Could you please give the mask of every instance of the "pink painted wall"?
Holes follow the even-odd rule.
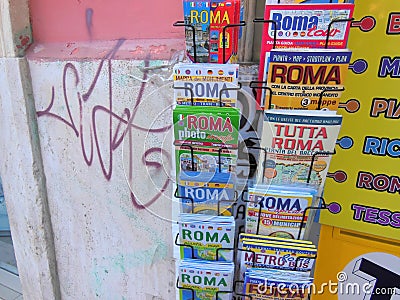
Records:
[[[30,12],[34,38],[35,42],[60,42],[102,40],[113,40],[121,38],[129,39],[144,38],[156,39],[167,38],[184,38],[184,31],[182,27],[172,27],[173,23],[178,20],[183,20],[182,0],[69,0],[30,0]]]

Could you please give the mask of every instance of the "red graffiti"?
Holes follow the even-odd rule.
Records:
[[[151,133],[162,133],[168,131],[172,125],[158,128],[147,128],[134,124],[135,118],[139,110],[139,107],[142,102],[148,76],[148,70],[143,72],[141,87],[134,103],[134,107],[132,111],[127,107],[119,116],[113,109],[112,60],[116,53],[125,40],[120,39],[113,49],[104,56],[100,62],[93,79],[87,91],[84,93],[77,92],[74,100],[77,101],[79,112],[79,119],[73,116],[71,109],[71,96],[68,92],[68,83],[67,78],[72,78],[76,88],[81,79],[77,69],[73,63],[66,63],[63,70],[63,99],[67,112],[67,117],[65,118],[52,111],[55,100],[55,90],[53,85],[50,102],[46,109],[37,112],[38,117],[48,117],[56,119],[71,128],[76,136],[80,141],[83,159],[88,166],[92,166],[95,154],[96,154],[103,174],[106,179],[110,180],[112,176],[113,166],[113,152],[120,147],[125,137],[129,143],[129,161],[128,159],[129,168],[128,177],[130,181],[133,177],[134,162],[135,163],[133,154],[135,149],[132,137],[135,130]],[[98,105],[92,107],[89,126],[83,120],[88,117],[84,113],[84,104],[90,102],[93,91],[97,84],[102,68],[106,66],[108,73],[108,106]],[[159,169],[163,166],[160,162],[148,160],[148,155],[158,153],[165,156],[169,163],[171,159],[170,153],[161,148],[154,147],[145,151],[142,155],[142,159],[141,163],[146,167]],[[131,197],[133,205],[138,209],[144,209],[152,205],[159,199],[172,180],[167,176],[161,190],[148,201],[142,204],[131,190]],[[99,128],[98,121],[98,117],[102,114],[108,115],[108,128]],[[108,132],[108,140],[107,145],[101,145],[99,137],[99,132]],[[145,61],[145,67],[149,67],[149,61]],[[112,125],[117,121],[116,126]]]

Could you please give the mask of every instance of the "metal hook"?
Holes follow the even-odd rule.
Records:
[[[226,58],[226,32],[227,28],[234,27],[239,27],[246,26],[246,22],[244,21],[240,21],[240,23],[236,24],[230,24],[223,27],[223,64],[225,64],[227,63]]]
[[[186,24],[185,21],[177,21],[172,25],[177,27],[181,26],[186,27],[189,27],[192,31],[193,47],[194,63],[197,63],[197,59],[196,44],[195,35],[196,37],[196,30],[194,26],[190,24]]]
[[[274,20],[267,20],[260,18],[256,18],[252,21],[255,23],[273,23],[274,27],[274,36],[273,49],[275,49],[277,37],[276,38],[277,32],[277,22]]]
[[[242,87],[242,85],[239,81],[238,83],[238,87],[222,88],[219,93],[219,103],[220,107],[224,106],[222,104],[222,95],[223,91],[234,90],[240,90]]]
[[[262,86],[254,86],[254,84],[267,84],[267,82],[265,81],[251,81],[249,85],[249,87],[253,89],[253,92],[256,89],[264,89],[269,91],[269,100],[268,109],[271,109],[272,103],[272,96],[273,92],[271,88],[270,87],[261,85]]]
[[[347,22],[351,22],[355,19],[353,18],[349,18],[347,19],[335,19],[330,22],[328,26],[327,35],[325,43],[325,49],[328,49],[328,45],[329,41],[331,27],[333,24],[334,23]]]
[[[174,193],[174,197],[179,199],[188,200],[191,202],[191,213],[194,214],[194,199],[190,197],[180,196],[178,195],[178,191],[179,187],[177,186],[175,191]]]
[[[175,245],[179,246],[180,247],[187,247],[191,249],[191,251],[192,257],[190,258],[194,259],[196,258],[194,254],[194,247],[191,245],[187,245],[179,243],[178,244],[179,234],[178,232],[175,239]]]
[[[336,150],[334,148],[334,152],[320,151],[315,152],[312,156],[311,162],[308,173],[307,180],[307,181],[305,182],[310,183],[311,176],[312,170],[315,160],[316,156],[321,155],[332,155],[336,154]]]
[[[343,91],[346,89],[342,88],[338,88],[340,89],[323,89],[321,93],[320,94],[318,102],[317,110],[321,110],[321,109],[323,94],[326,92],[333,91],[331,92],[338,91]]]
[[[191,106],[194,106],[194,93],[192,89],[188,87],[180,87],[172,86],[174,90],[175,89],[189,90],[191,97]]]

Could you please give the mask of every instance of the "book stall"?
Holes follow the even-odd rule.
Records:
[[[174,207],[177,224],[174,230],[177,279],[177,299],[276,299],[400,299],[400,259],[399,162],[400,152],[399,129],[400,108],[397,82],[400,77],[400,61],[398,49],[400,34],[400,3],[389,1],[382,3],[355,0],[265,0],[264,19],[251,20],[263,28],[258,79],[249,84],[256,107],[262,118],[254,143],[245,146],[257,153],[254,176],[243,184],[238,178],[241,153],[243,113],[238,97],[245,87],[239,81],[240,65],[238,61],[239,40],[246,23],[243,19],[243,0],[182,0],[183,21],[178,21],[173,25],[184,27],[186,43],[186,61],[176,64],[173,69],[174,108],[173,121],[176,187],[174,197],[179,205]],[[310,232],[316,222],[322,223],[319,242],[311,241]],[[238,221],[239,205],[244,206],[242,222]],[[357,285],[360,290],[348,290]]]

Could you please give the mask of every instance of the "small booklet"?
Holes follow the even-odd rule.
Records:
[[[204,172],[196,172],[186,171],[179,174],[178,188],[180,196],[185,197],[186,201],[181,201],[181,211],[185,213],[191,213],[211,215],[231,215],[232,211],[231,208],[235,199],[236,175],[232,173]]]
[[[177,105],[196,106],[236,106],[238,90],[238,74],[239,64],[223,64],[201,63],[194,64],[192,63],[179,63],[174,66],[173,71],[174,99]]]
[[[243,294],[250,296],[253,299],[269,299],[273,300],[288,299],[297,300],[308,299],[313,281],[313,278],[310,277],[301,272],[287,271],[272,269],[263,269],[253,268],[245,272]]]
[[[179,178],[181,171],[216,172],[215,173],[227,172],[234,173],[236,164],[238,144],[240,113],[238,108],[230,107],[210,107],[188,106],[176,106],[173,112],[174,140],[176,160],[176,178]]]
[[[226,292],[218,294],[218,300],[232,300],[232,293],[228,293],[233,290],[234,264],[231,262],[215,262],[197,259],[184,259],[180,262],[179,269],[179,273],[178,286],[180,287],[179,298],[181,300],[192,300],[196,299],[207,300],[215,300],[217,292]],[[194,293],[194,299],[193,296],[192,290]]]
[[[259,185],[249,188],[249,201],[247,205],[245,224],[245,232],[248,233],[279,237],[291,239],[303,239],[305,230],[299,230],[311,225],[311,220],[308,220],[309,210],[306,210],[307,207],[313,206],[315,197],[317,190],[306,186],[296,185],[273,185],[269,186],[263,185]],[[305,212],[304,221],[302,217]]]
[[[242,239],[242,249],[248,251],[242,251],[241,256],[239,279],[243,280],[245,271],[250,268],[261,268],[285,270],[298,271],[304,272],[308,276],[310,275],[316,256],[317,250],[315,246],[311,244],[312,245],[297,244],[292,242],[288,243],[284,242],[277,242],[261,240],[252,240]]]
[[[183,0],[183,6],[184,20],[185,24],[191,25],[193,27],[185,26],[186,55],[192,62],[201,63],[205,63],[209,62],[209,49],[208,49],[210,34],[210,0],[198,0],[194,1],[190,0]],[[193,44],[193,34],[195,39]]]
[[[235,243],[235,221],[233,216],[213,216],[198,214],[190,214],[180,213],[179,227],[180,241],[181,244],[193,247],[193,254],[191,247],[187,247],[181,246],[181,258],[191,258],[215,261],[218,259],[218,261],[233,261],[234,251],[232,250],[219,250],[221,248],[233,248]],[[218,249],[218,257],[217,256]]]

